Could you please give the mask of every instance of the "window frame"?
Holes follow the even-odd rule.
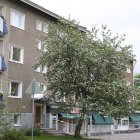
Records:
[[[36,20],[36,30],[40,31],[44,33],[48,33],[48,25],[49,27],[48,23],[44,22],[43,22],[40,20]],[[40,25],[39,26],[39,24],[40,24]]]
[[[12,9],[11,8],[10,19],[10,25],[19,29],[24,30],[25,30],[25,14],[19,11]],[[16,26],[14,22],[15,20],[15,16],[19,16],[18,17],[19,19],[18,23],[19,21],[19,27],[17,24]],[[15,14],[16,14],[17,15],[15,15]]]
[[[22,93],[23,83],[21,81],[13,80],[9,80],[8,83],[8,90],[10,95],[7,97],[14,98],[22,98]],[[12,82],[20,84],[18,86],[18,95],[17,96],[11,95],[12,90],[11,92],[12,88],[11,82],[12,84]]]
[[[45,41],[42,41],[38,39],[36,39],[35,44],[36,49],[40,51],[45,52],[48,50],[47,47],[47,45]]]
[[[14,119],[13,117],[14,121],[14,126],[21,126],[21,114],[14,114]],[[16,117],[16,124],[15,121],[15,115]]]
[[[10,44],[9,47],[9,61],[21,64],[23,64],[24,60],[24,48],[16,45],[14,44]],[[19,53],[20,57],[20,61],[13,60],[13,48],[21,49],[20,50],[20,55]]]
[[[46,23],[42,23],[42,30],[44,33],[48,33],[48,24]]]
[[[35,71],[43,74],[47,73],[47,66],[40,66],[36,68]],[[42,68],[43,68],[43,69],[42,70]]]
[[[43,95],[47,90],[47,85],[43,83],[39,82],[37,82],[39,87],[40,87],[40,89]],[[44,88],[41,87],[42,85],[43,87]]]
[[[40,88],[43,94],[44,93],[47,91],[47,85],[43,83],[40,83]],[[43,88],[42,89],[42,87],[43,87]]]
[[[43,25],[42,27],[42,22],[40,20],[36,20],[36,30],[41,31],[42,31],[43,27],[42,29]],[[40,23],[40,29],[38,26]]]

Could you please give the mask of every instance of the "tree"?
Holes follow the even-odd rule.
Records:
[[[61,19],[58,23],[50,23],[48,35],[45,39],[47,47],[47,51],[42,53],[42,56],[38,59],[38,63],[34,66],[36,67],[40,65],[47,65],[48,69],[47,73],[43,76],[49,81],[48,89],[52,91],[50,98],[55,104],[60,99],[65,98],[65,100],[60,100],[58,105],[65,109],[70,109],[73,107],[80,107],[80,117],[77,125],[75,131],[75,136],[78,137],[80,136],[80,132],[85,115],[90,112],[97,111],[101,113],[106,115],[111,114],[114,118],[118,118],[129,115],[133,109],[136,96],[136,92],[132,85],[127,86],[125,79],[125,72],[131,61],[133,60],[132,47],[131,45],[123,45],[125,35],[120,37],[118,36],[112,37],[111,31],[104,26],[102,26],[102,31],[100,32],[95,28],[93,28],[92,32],[88,31],[88,32],[81,31],[78,24],[74,21]]]
[[[140,74],[138,73],[134,75],[134,78],[140,78]]]
[[[6,93],[0,93],[0,133],[3,133],[4,132],[11,127],[11,115],[9,111],[8,113],[7,106],[7,98]]]

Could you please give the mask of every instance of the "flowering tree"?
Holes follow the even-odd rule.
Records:
[[[98,111],[105,115],[110,114],[116,118],[126,116],[133,110],[136,94],[135,90],[131,85],[127,86],[125,78],[125,72],[130,63],[133,59],[132,49],[130,45],[123,45],[124,36],[119,37],[119,36],[112,37],[111,32],[107,28],[103,26],[101,33],[95,28],[90,32],[82,31],[79,25],[75,21],[65,20],[63,19],[56,23],[50,23],[48,35],[45,39],[47,47],[47,51],[42,53],[42,56],[38,59],[38,63],[36,67],[41,64],[42,65],[47,65],[48,69],[47,73],[44,75],[49,83],[48,88],[52,93],[50,97],[53,101],[58,103],[59,98],[59,104],[63,109],[67,109],[73,107],[80,107],[80,117],[77,125],[75,131],[75,135],[76,137],[80,136],[80,132],[85,115],[89,112]],[[61,100],[64,98],[65,96],[65,100]]]

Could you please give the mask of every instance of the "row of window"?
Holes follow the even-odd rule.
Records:
[[[9,81],[8,85],[9,91],[10,96],[8,97],[18,98],[22,98],[22,82],[18,81]],[[44,93],[45,93],[47,89],[47,86],[43,83],[39,83],[38,81],[38,84],[43,94]]]
[[[18,11],[12,9],[11,12],[10,24],[13,26],[23,30],[25,29],[25,14],[22,13]],[[48,24],[38,20],[36,20],[36,29],[45,33],[48,33]]]
[[[9,54],[9,61],[10,61],[23,64],[24,56],[24,48],[11,44],[10,43]],[[46,73],[47,71],[47,67],[45,66],[42,66],[38,67],[35,71],[43,73]],[[41,41],[37,41],[39,42],[37,46],[37,48],[41,50],[41,45],[39,44],[43,44],[43,51],[47,50],[44,48],[45,46]]]

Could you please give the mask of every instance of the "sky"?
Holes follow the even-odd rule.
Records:
[[[101,27],[101,25],[107,25],[107,26],[113,33],[114,34],[126,34],[126,43],[133,45],[133,50],[136,57],[135,57],[137,61],[135,65],[134,72],[136,73],[140,73],[140,7],[140,0],[30,0],[45,8],[67,19],[70,17],[71,19],[75,19],[81,25],[87,27],[88,30],[91,30],[92,26],[97,26],[97,28]]]

